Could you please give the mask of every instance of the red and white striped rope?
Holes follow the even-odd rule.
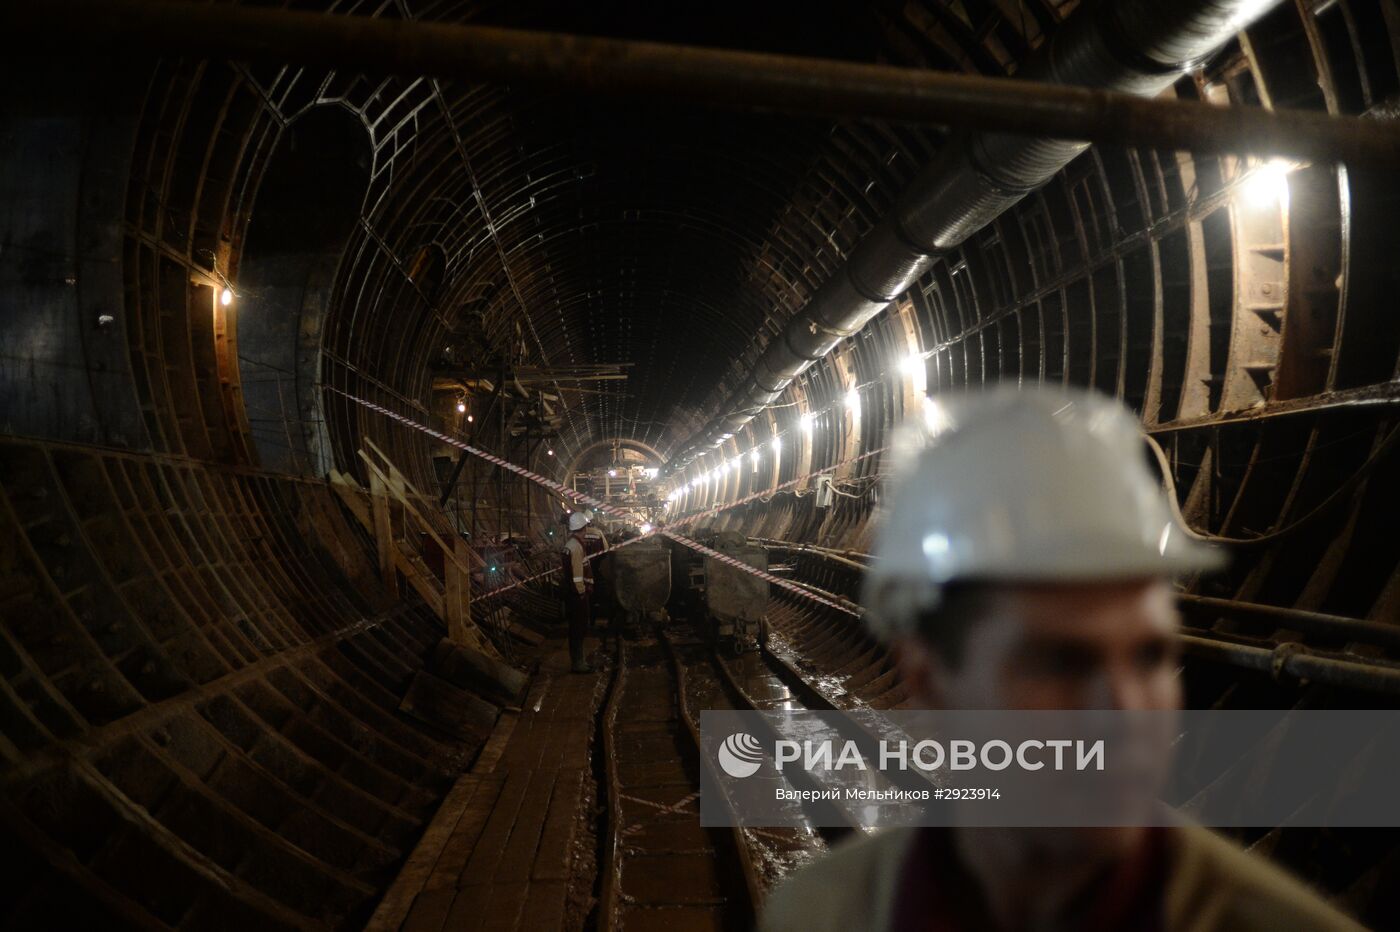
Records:
[[[324,387],[368,409],[384,415],[409,427],[429,435],[442,442],[469,453],[495,465],[535,482],[566,498],[586,505],[630,523],[634,523],[630,514],[616,507],[569,488],[560,483],[458,439],[426,426],[388,409],[332,386]]]
[[[628,523],[637,523],[628,512],[567,487],[560,483],[458,439],[426,426],[377,404],[328,385],[324,387],[366,408],[543,486],[570,500],[587,505]],[[674,532],[661,528],[659,533],[698,552],[756,576],[787,591],[859,618],[861,611],[813,593],[792,582],[773,575]],[[483,595],[482,601],[548,576],[559,570],[553,569]],[[648,534],[609,548],[605,552],[643,540]],[[800,478],[818,475],[847,464],[838,464]],[[873,451],[846,462],[851,463],[883,451]],[[702,517],[704,513],[682,520],[678,526]],[[741,504],[742,500],[727,506],[732,507]]]
[[[734,557],[720,552],[667,529],[662,527],[659,533],[706,556],[749,573],[774,585],[818,603],[856,617],[861,617],[863,613],[860,609],[831,600],[810,591],[789,580],[770,574]]]
[[[562,567],[554,567],[508,585],[493,589],[475,598],[474,601],[479,602],[494,598],[505,593],[525,586],[561,572]],[[595,553],[587,555],[584,559],[591,561],[607,554],[639,542],[652,535],[648,534],[620,542]]]
[[[863,614],[859,609],[827,599],[792,582],[763,571],[734,557],[722,553],[663,527],[657,532],[691,549],[756,576],[774,585],[844,613],[859,617]],[[488,600],[560,572],[560,568],[556,567],[503,587],[489,591],[478,598],[478,602]],[[638,542],[651,535],[645,535],[612,546],[586,558],[591,560]]]

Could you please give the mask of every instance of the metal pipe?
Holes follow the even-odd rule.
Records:
[[[852,600],[848,597],[796,579],[788,579],[789,582],[824,598],[842,603],[854,610],[859,614],[863,614],[866,609],[857,602]]]
[[[1333,686],[1400,695],[1400,668],[1335,658],[1319,654],[1297,644],[1289,643],[1270,649],[1181,634],[1181,640],[1187,653],[1200,658],[1269,673],[1277,679],[1285,675]]]
[[[1301,609],[1246,602],[1181,593],[1177,597],[1184,610],[1208,613],[1237,618],[1259,618],[1306,633],[1333,636],[1393,649],[1400,650],[1400,626],[1373,621],[1315,612]]]
[[[849,567],[863,571],[869,569],[868,564],[856,561],[852,556],[869,557],[854,551],[839,551],[808,544],[762,538],[750,538],[750,540],[769,549],[792,553],[809,553]]]
[[[763,350],[748,381],[719,404],[720,415],[681,445],[673,463],[683,466],[749,422],[763,407],[773,402],[796,376],[858,331],[931,266],[937,256],[954,248],[1042,185],[1089,146],[1082,134],[1053,132],[1038,137],[991,131],[968,123],[945,143],[935,160],[918,175],[886,217],[856,247],[848,259]],[[1079,93],[1100,94],[1154,108],[1168,102],[1154,98],[1278,0],[1119,0],[1085,6],[1032,55],[1018,75],[1036,89],[1028,94],[1077,88]]]
[[[954,125],[1063,139],[1209,152],[1270,153],[1311,160],[1391,165],[1400,157],[1400,127],[1378,121],[1301,111],[1216,106],[1181,100],[1156,100],[1081,86],[1072,73],[1045,75],[1061,83],[975,76],[881,65],[446,23],[316,13],[172,0],[47,0],[0,5],[0,26],[11,55],[120,54],[138,50],[429,76],[473,82],[522,82],[570,91],[663,98],[728,108],[738,106],[832,117],[862,117]],[[1068,51],[1101,72],[1119,67],[1104,49],[1079,46]],[[1155,65],[1166,82],[1178,77],[1179,60],[1167,59]],[[999,158],[1000,142],[989,137],[980,142],[983,153]],[[1154,13],[1148,19],[1181,21],[1181,15]],[[1239,26],[1226,12],[1230,34]],[[865,283],[881,292],[879,280]],[[1085,142],[1068,143],[1077,152]]]
[[[1260,422],[1283,417],[1383,408],[1400,405],[1400,383],[1392,381],[1350,389],[1336,390],[1302,398],[1268,402],[1257,408],[1174,421],[1145,427],[1145,431],[1151,435],[1215,428]]]
[[[1191,593],[1177,593],[1176,597],[1184,612],[1213,613],[1224,617],[1265,619],[1304,633],[1342,638],[1400,651],[1400,627],[1380,622],[1295,608],[1204,596]],[[840,551],[808,544],[764,538],[749,539],[770,549],[796,553],[807,552],[862,571],[869,570],[868,564],[855,561],[852,557],[874,558],[856,551]]]
[[[793,553],[809,553],[824,560],[862,571],[869,568],[865,565],[837,555],[799,546],[778,546],[768,545],[767,549]]]
[[[1197,657],[1270,673],[1276,678],[1285,674],[1332,685],[1388,693],[1400,693],[1400,667],[1333,657],[1318,653],[1304,645],[1290,641],[1271,649],[1182,632],[1178,636],[1186,652]],[[1386,648],[1400,649],[1400,628],[1378,622],[1292,608],[1229,600],[1179,592],[1176,597],[1185,610],[1204,610],[1230,617],[1262,618],[1288,625],[1305,633],[1337,636]],[[862,571],[869,567],[837,555],[830,549],[760,538],[752,539],[765,545],[794,552],[810,552]],[[846,598],[795,579],[796,584],[824,596],[860,607]]]

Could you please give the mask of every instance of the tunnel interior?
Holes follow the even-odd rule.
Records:
[[[774,342],[955,137],[949,127],[751,111],[743,101],[609,98],[561,86],[473,84],[297,64],[114,50],[98,55],[9,58],[0,144],[0,818],[13,864],[0,881],[5,926],[345,927],[369,922],[463,774],[491,747],[491,729],[449,732],[401,709],[448,625],[405,579],[386,585],[374,534],[345,495],[401,482],[431,530],[469,544],[479,593],[517,559],[521,578],[556,567],[562,495],[404,424],[411,420],[568,487],[576,475],[617,465],[657,468],[669,518],[726,505],[705,527],[761,544],[790,577],[835,599],[856,600],[889,467],[878,454],[924,400],[999,383],[1086,386],[1123,400],[1162,449],[1167,483],[1194,531],[1236,542],[1227,572],[1185,581],[1183,680],[1191,708],[1390,707],[1398,691],[1400,641],[1371,629],[1400,622],[1400,485],[1395,479],[1400,384],[1400,195],[1392,168],[1096,145],[931,264],[881,310],[718,444],[693,448]],[[278,6],[343,15],[507,27],[1008,77],[1083,9],[1075,0],[679,4],[322,0]],[[1392,119],[1400,102],[1400,11],[1377,0],[1278,4],[1172,83],[1168,98]],[[1372,924],[1395,920],[1400,841],[1394,832],[1261,828],[1240,835]],[[768,617],[793,669],[875,709],[907,699],[881,646],[851,618],[779,592]],[[527,588],[475,616],[508,665],[534,671],[540,640],[508,634],[551,596]],[[567,890],[573,921],[594,928],[600,879],[585,864]],[[616,695],[650,696],[636,675]]]

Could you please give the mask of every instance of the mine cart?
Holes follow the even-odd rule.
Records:
[[[712,638],[717,645],[727,646],[737,653],[766,646],[767,636],[766,612],[769,600],[769,583],[764,579],[708,555],[705,559],[704,601]],[[768,565],[766,548],[749,543],[742,535],[722,532],[716,536],[712,547],[718,552],[764,571]]]
[[[612,555],[615,596],[620,609],[625,614],[627,628],[635,628],[644,617],[665,607],[671,593],[671,557],[668,549],[659,538],[651,539],[620,547]]]

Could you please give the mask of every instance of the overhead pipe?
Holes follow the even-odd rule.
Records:
[[[780,541],[761,538],[750,538],[750,541],[757,543],[771,551],[787,552],[793,554],[809,554],[836,564],[864,572],[869,569],[869,565],[852,559],[841,552],[815,546],[784,541]]]
[[[850,336],[858,332],[930,267],[937,256],[959,245],[1048,180],[1089,146],[1087,141],[965,129],[951,136],[941,151],[904,192],[894,208],[856,247],[847,261],[790,320],[759,356],[749,380],[720,406],[722,411],[672,458],[673,468],[682,467],[744,427],[757,413],[780,397],[792,380]],[[1052,35],[1017,75],[1040,86],[1072,85],[1153,99],[1254,19],[1276,4],[1278,0],[1194,0],[1165,3],[1160,0],[1120,0],[1091,4]]]
[[[147,52],[332,68],[463,81],[521,83],[580,93],[654,98],[721,107],[938,124],[1093,142],[1206,152],[1263,153],[1316,161],[1392,166],[1400,156],[1400,125],[1311,111],[1214,106],[1199,102],[1150,98],[1151,87],[1164,87],[1177,69],[1277,0],[1186,3],[1207,12],[1188,17],[1176,9],[1183,0],[1129,0],[1097,3],[1101,18],[1125,37],[1073,43],[1067,37],[1054,65],[1010,79],[885,65],[442,22],[302,11],[190,0],[10,0],[0,3],[0,35],[11,58],[54,55],[116,58]],[[1144,75],[1141,88],[1125,77],[1116,88],[1108,79],[1128,73]],[[984,158],[997,159],[1003,155],[990,136]],[[878,277],[864,284],[879,291]]]
[[[1180,638],[1185,652],[1200,659],[1227,664],[1270,674],[1276,679],[1292,678],[1344,688],[1396,695],[1400,693],[1400,668],[1369,661],[1364,662],[1324,654],[1291,642],[1268,648],[1222,641],[1183,634]]]
[[[1180,592],[1177,598],[1184,611],[1200,614],[1266,621],[1274,626],[1291,628],[1304,633],[1369,644],[1392,650],[1400,650],[1400,627],[1394,624],[1287,607],[1210,597]]]

